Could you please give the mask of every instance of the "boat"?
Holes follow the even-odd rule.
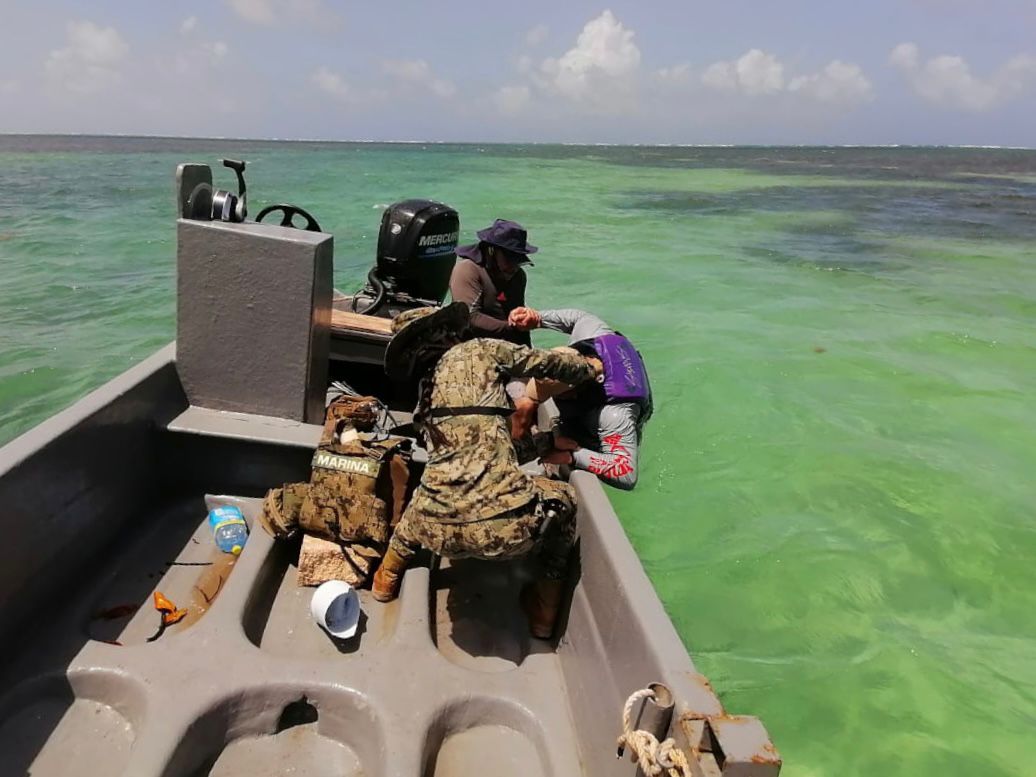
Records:
[[[564,621],[554,642],[531,639],[517,603],[517,589],[531,574],[525,562],[452,561],[430,556],[406,573],[399,600],[382,605],[360,590],[360,628],[351,639],[332,639],[310,616],[311,589],[296,585],[298,543],[273,541],[257,524],[262,498],[269,488],[308,478],[330,380],[346,380],[384,399],[397,433],[406,430],[408,392],[388,385],[379,365],[389,319],[369,314],[370,291],[348,297],[332,290],[333,237],[318,230],[244,220],[244,181],[237,201],[213,187],[208,165],[184,164],[177,169],[177,340],[0,449],[0,641],[4,652],[0,690],[0,774],[184,777],[190,775],[365,775],[369,777],[452,777],[456,775],[628,777],[639,772],[704,777],[775,777],[782,762],[760,720],[727,712],[686,651],[597,480],[586,472],[570,476],[579,498],[579,564],[571,577]],[[237,505],[252,529],[241,556],[220,553],[205,519],[210,508]],[[626,733],[626,751],[640,752],[638,763],[617,755],[617,736]]]

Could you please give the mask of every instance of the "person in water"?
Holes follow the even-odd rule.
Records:
[[[516,410],[512,425],[513,434],[517,438],[527,433],[533,422],[538,404],[553,396],[560,412],[560,432],[554,435],[555,450],[540,459],[545,463],[561,464],[593,473],[603,482],[624,490],[631,490],[638,481],[638,460],[643,428],[653,411],[653,402],[647,373],[640,355],[629,341],[594,315],[577,309],[563,309],[538,312],[518,307],[510,315],[516,325],[527,324],[566,333],[569,337],[569,350],[586,355],[598,356],[604,363],[604,381],[577,387],[537,380],[528,381],[524,396],[515,400]]]
[[[385,603],[397,597],[403,572],[421,546],[447,558],[503,559],[524,555],[539,546],[541,577],[521,591],[521,604],[529,619],[531,633],[538,638],[551,638],[560,606],[563,582],[576,535],[574,490],[568,483],[527,475],[520,468],[508,421],[513,409],[505,390],[506,381],[514,377],[549,379],[576,386],[595,379],[602,372],[600,363],[576,353],[537,350],[498,339],[483,338],[460,342],[469,320],[467,305],[456,302],[439,309],[429,308],[406,311],[392,321],[393,336],[385,355],[385,369],[391,379],[418,379],[419,399],[413,422],[423,437],[429,456],[420,482],[395,530],[372,586],[374,598]]]
[[[509,322],[508,315],[514,309],[525,305],[526,276],[523,265],[533,265],[528,257],[539,249],[528,243],[526,230],[516,222],[498,219],[490,227],[476,232],[480,242],[456,248],[458,260],[451,273],[450,290],[453,301],[466,303],[470,312],[470,334],[474,337],[494,337],[525,345],[530,345],[529,325],[524,322],[536,320],[531,317],[518,326]]]

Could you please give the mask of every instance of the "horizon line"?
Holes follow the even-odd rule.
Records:
[[[1036,146],[1005,146],[990,144],[962,143],[609,143],[594,141],[509,141],[497,140],[485,141],[463,140],[378,140],[370,138],[355,140],[347,140],[332,138],[253,138],[226,136],[171,135],[139,135],[131,133],[14,133],[0,132],[0,138],[114,138],[158,140],[186,140],[232,142],[239,141],[253,143],[335,143],[361,145],[432,145],[455,146],[564,146],[610,148],[965,148],[1008,151],[1035,151]]]
[[[1008,150],[1033,151],[1036,147],[986,144],[888,143],[702,143],[632,142],[560,141],[470,141],[466,140],[360,139],[205,136],[156,134],[60,132],[0,132],[0,137],[39,137],[153,139],[234,142],[318,143],[407,145],[540,146],[595,147],[688,148],[834,148],[883,149],[902,148],[925,149],[941,148],[952,149]]]

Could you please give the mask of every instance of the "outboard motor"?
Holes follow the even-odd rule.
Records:
[[[444,204],[428,200],[412,199],[393,204],[383,214],[377,249],[376,266],[368,273],[368,285],[352,298],[352,311],[369,315],[389,316],[402,310],[420,306],[434,306],[442,303],[449,288],[449,281],[456,258],[455,252],[459,235],[459,217],[457,211]]]

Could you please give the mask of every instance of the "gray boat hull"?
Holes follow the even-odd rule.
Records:
[[[0,450],[0,638],[6,650],[0,709],[0,773],[130,775],[281,774],[286,763],[307,774],[426,775],[633,775],[635,767],[614,754],[622,704],[630,693],[654,681],[668,685],[677,701],[672,732],[690,751],[701,774],[772,775],[781,762],[755,718],[728,716],[705,679],[697,672],[651,586],[597,480],[584,472],[572,477],[578,492],[581,564],[563,636],[555,647],[529,639],[512,599],[527,571],[522,564],[433,563],[408,570],[399,601],[381,606],[362,594],[364,622],[356,638],[334,642],[308,619],[308,591],[294,585],[293,549],[275,544],[255,523],[260,498],[269,486],[306,478],[318,426],[218,411],[191,417],[171,345]],[[232,567],[213,553],[204,522],[207,505],[239,503],[254,528],[244,552]],[[214,594],[202,610],[148,643],[159,617],[149,603],[154,589],[183,605]],[[124,602],[140,608],[116,618],[110,608]]]

